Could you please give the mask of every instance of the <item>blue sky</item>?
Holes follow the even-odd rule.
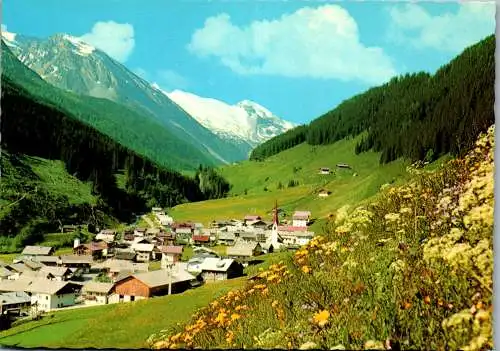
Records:
[[[423,70],[432,72],[458,54],[466,47],[495,32],[494,3],[437,3],[321,1],[278,1],[272,0],[236,1],[151,0],[4,0],[2,23],[9,32],[41,37],[64,33],[79,37],[98,47],[152,83],[157,83],[165,90],[181,89],[201,96],[215,98],[231,104],[247,99],[260,103],[282,118],[298,123],[306,123],[334,107],[343,100],[388,80],[393,75]]]

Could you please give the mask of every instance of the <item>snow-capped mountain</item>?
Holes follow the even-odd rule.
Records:
[[[76,37],[65,34],[57,34],[47,38],[36,38],[8,32],[2,32],[2,39],[20,61],[49,83],[59,88],[84,95],[108,99],[134,109],[159,123],[159,127],[165,128],[196,148],[204,155],[216,163],[228,163],[246,159],[251,149],[251,145],[241,143],[222,137],[208,129],[166,95],[138,76],[102,51]]]
[[[296,126],[295,124],[281,119],[264,107],[254,102],[248,100],[244,100],[234,105],[230,105],[222,101],[211,98],[201,97],[191,93],[179,90],[175,90],[169,93],[164,92],[166,95],[194,118],[201,124],[223,138],[240,140],[247,143],[253,147]]]

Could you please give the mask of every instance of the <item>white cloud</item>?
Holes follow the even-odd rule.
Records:
[[[255,21],[244,27],[237,26],[232,23],[229,15],[223,14],[208,18],[205,22],[204,27],[194,32],[187,49],[201,57],[215,56],[223,64],[239,74],[256,74],[279,75],[289,77],[303,77],[363,81],[370,84],[375,84],[385,81],[396,74],[392,61],[384,52],[382,48],[365,46],[360,41],[357,23],[344,8],[337,5],[326,5],[315,8],[305,7],[291,14],[286,14],[275,20]]]
[[[87,43],[92,45],[103,51],[116,60],[120,62],[125,62],[133,51],[135,45],[134,34],[134,30],[133,26],[127,23],[122,24],[111,21],[106,22],[96,22],[92,28],[91,32],[87,33],[80,37],[80,39]]]
[[[390,39],[401,44],[409,44],[418,49],[434,49],[456,53],[495,32],[495,2],[462,2],[456,12],[449,11],[443,14],[433,16],[418,4],[407,4],[391,8],[390,13],[391,20],[389,34]]]

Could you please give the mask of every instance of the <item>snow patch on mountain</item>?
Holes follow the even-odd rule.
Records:
[[[90,55],[95,51],[95,47],[92,46],[84,42],[80,39],[66,34],[64,34],[62,38],[68,41],[74,45],[76,49],[74,52],[79,55],[82,56],[86,56]]]
[[[13,44],[14,40],[15,42],[16,33],[9,32],[5,30],[2,30],[1,33],[2,39],[5,39],[5,41],[10,42],[12,42],[9,44]]]
[[[169,93],[162,90],[156,83],[151,86],[165,94],[201,124],[215,133],[223,137],[231,139],[238,139],[254,146],[288,130],[296,126],[295,124],[281,119],[264,107],[250,100],[244,100],[234,105],[230,105],[222,101],[211,98],[201,97],[191,93],[179,90],[175,90]]]

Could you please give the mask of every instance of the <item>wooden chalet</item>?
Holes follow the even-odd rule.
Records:
[[[104,257],[107,255],[108,249],[108,245],[109,244],[104,241],[96,241],[86,244],[81,244],[77,246],[73,249],[73,254],[78,255],[89,255],[95,258],[99,258]]]
[[[192,243],[196,245],[206,245],[210,244],[210,236],[208,235],[193,235],[192,238]]]
[[[182,292],[190,288],[191,286],[190,282],[197,278],[181,268],[177,271],[174,270],[171,275],[165,270],[159,270],[134,274],[124,278],[116,282],[113,290],[119,297],[119,301],[133,301],[150,298],[156,296],[162,296],[168,294],[168,288],[170,283],[172,293],[177,293]]]

